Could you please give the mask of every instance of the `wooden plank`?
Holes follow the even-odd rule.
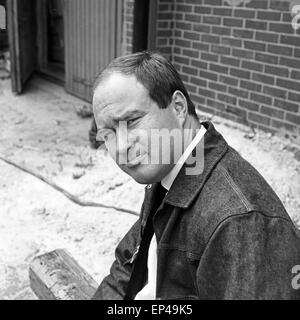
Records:
[[[31,288],[38,298],[42,300],[88,300],[92,298],[98,286],[97,282],[76,262],[66,250],[62,249],[58,249],[35,258],[30,265],[29,274]]]

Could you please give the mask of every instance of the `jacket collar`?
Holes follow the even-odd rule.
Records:
[[[200,122],[205,127],[207,131],[204,136],[204,145],[201,141],[194,150],[192,154],[193,155],[197,149],[196,155],[200,155],[196,160],[202,162],[203,169],[197,175],[186,175],[186,169],[191,167],[185,163],[178,174],[169,191],[165,198],[165,202],[177,207],[188,208],[196,197],[200,192],[212,171],[217,164],[228,150],[228,144],[220,133],[216,131],[214,126],[210,121]]]

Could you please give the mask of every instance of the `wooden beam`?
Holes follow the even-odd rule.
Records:
[[[39,299],[44,300],[88,300],[92,298],[98,286],[97,282],[75,261],[65,249],[59,249],[54,251],[44,254],[35,258],[30,265],[29,272],[30,284],[33,291]]]

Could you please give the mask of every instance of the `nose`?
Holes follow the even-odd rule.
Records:
[[[128,150],[132,147],[133,143],[132,138],[131,140],[128,136],[127,130],[122,130],[122,128],[118,129],[117,130],[117,163],[120,164],[126,164],[128,160]]]

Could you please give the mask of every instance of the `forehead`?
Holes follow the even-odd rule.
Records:
[[[94,93],[93,100],[93,107],[95,113],[119,112],[125,109],[132,108],[141,108],[146,107],[145,103],[150,99],[148,91],[140,82],[138,82],[135,76],[129,76],[123,75],[119,73],[113,73],[106,78],[96,89]]]

